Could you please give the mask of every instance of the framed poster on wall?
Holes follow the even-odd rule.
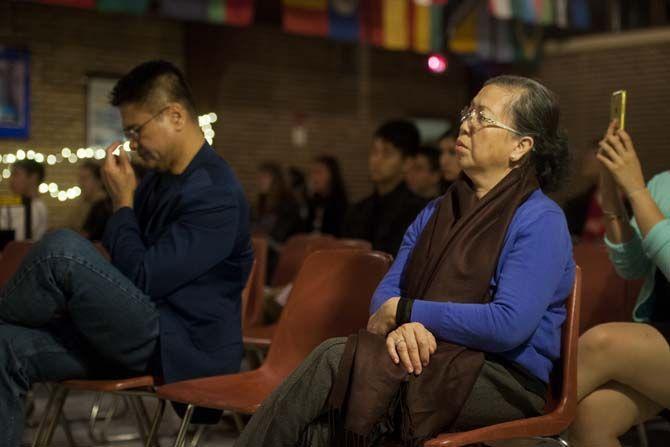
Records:
[[[87,77],[86,92],[86,139],[88,147],[100,147],[104,148],[116,140],[123,141],[122,125],[119,110],[109,104],[109,96],[112,89],[120,76],[106,75],[90,75]]]
[[[13,138],[20,139],[29,137],[30,117],[30,63],[28,51],[4,48],[0,47],[0,138]]]

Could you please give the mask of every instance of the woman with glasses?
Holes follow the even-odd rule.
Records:
[[[588,331],[580,338],[578,365],[578,404],[577,417],[569,433],[573,446],[612,447],[621,445],[617,439],[637,423],[644,422],[670,407],[670,344],[670,234],[670,172],[666,171],[655,176],[646,185],[633,142],[628,133],[617,129],[617,122],[612,122],[599,144],[598,159],[601,164],[600,187],[606,232],[605,241],[612,262],[619,275],[627,279],[645,278],[634,309],[632,323],[610,323],[597,326]],[[624,193],[632,206],[633,218],[629,219],[622,197]]]
[[[565,299],[569,296],[574,278],[571,241],[562,210],[543,193],[560,185],[568,159],[567,141],[559,129],[559,109],[554,95],[538,82],[522,77],[504,76],[490,79],[463,113],[455,150],[464,174],[451,185],[444,196],[431,202],[408,229],[394,263],[372,298],[367,332],[323,342],[264,403],[239,438],[237,446],[280,445],[372,445],[381,438],[397,438],[411,446],[442,431],[461,430],[537,415],[542,411],[550,372],[560,353],[561,327],[566,316]]]

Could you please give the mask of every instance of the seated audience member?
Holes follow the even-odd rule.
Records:
[[[107,223],[112,214],[112,203],[104,187],[101,171],[101,166],[94,162],[88,161],[81,166],[79,172],[79,182],[82,188],[82,199],[89,206],[80,229],[80,233],[89,240],[101,240]]]
[[[441,151],[440,162],[443,178],[443,192],[460,176],[461,168],[458,162],[455,149],[456,144],[457,130],[457,126],[453,126],[442,135],[438,141],[438,145]]]
[[[670,172],[659,173],[645,185],[641,166],[633,143],[628,133],[617,129],[616,121],[612,121],[599,145],[598,159],[602,165],[600,185],[606,233],[605,241],[613,264],[619,275],[627,279],[646,278],[633,312],[633,322],[609,323],[593,327],[580,338],[578,364],[578,403],[577,416],[569,433],[572,446],[612,447],[621,445],[617,438],[634,425],[649,419],[670,407],[670,386],[667,380],[670,373],[670,284]],[[634,217],[629,218],[621,196],[621,191],[629,199]]]
[[[314,158],[309,173],[309,188],[310,192],[309,207],[309,216],[307,224],[307,231],[333,235],[337,237],[341,236],[344,221],[348,207],[348,199],[338,160],[335,157],[325,155]]]
[[[563,207],[567,220],[570,232],[577,240],[590,242],[595,241],[601,241],[605,233],[601,203],[601,197],[598,184],[599,172],[599,163],[596,157],[599,140],[596,140],[586,152],[580,161],[581,169],[581,175],[587,183],[585,189],[574,197],[567,201]]]
[[[571,292],[575,269],[570,238],[562,210],[543,193],[560,184],[568,159],[567,143],[559,129],[559,109],[554,95],[535,80],[503,75],[489,80],[463,113],[456,151],[465,175],[457,180],[446,195],[430,203],[409,228],[394,263],[374,294],[367,330],[348,338],[329,339],[317,348],[257,411],[236,443],[236,447],[273,445],[328,446],[330,439],[346,439],[350,445],[374,445],[380,438],[395,435],[405,445],[419,445],[420,441],[443,431],[462,430],[541,414],[550,373],[560,354],[561,327],[566,317],[565,301]]]
[[[288,168],[288,176],[289,186],[294,199],[298,205],[299,215],[304,224],[308,218],[309,210],[309,195],[307,183],[304,173],[298,168],[292,166]]]
[[[114,156],[118,141],[108,147],[102,173],[115,212],[108,222],[103,240],[112,262],[107,262],[91,243],[73,231],[61,230],[49,234],[29,253],[20,269],[0,293],[0,446],[19,447],[24,423],[24,398],[33,383],[114,376],[153,374],[168,383],[192,378],[238,372],[243,354],[240,309],[241,294],[253,261],[248,221],[249,211],[242,188],[227,163],[206,143],[198,122],[192,96],[181,72],[169,62],[155,61],[140,64],[118,81],[111,94],[111,103],[120,109],[124,130],[131,146],[151,170],[139,186],[125,150]]]
[[[302,227],[298,204],[294,198],[286,182],[280,166],[272,162],[267,162],[259,165],[257,181],[258,193],[255,210],[253,230],[269,236],[271,246],[277,247],[291,236],[301,231]]]
[[[17,206],[7,206],[0,210],[0,228],[14,232],[14,240],[39,240],[46,233],[48,226],[48,211],[46,205],[39,197],[39,186],[45,179],[45,170],[43,164],[27,159],[14,162],[9,186],[10,191],[20,197],[21,205]]]
[[[408,188],[417,195],[425,199],[430,200],[437,198],[442,192],[442,174],[440,166],[440,151],[434,147],[426,146],[420,146],[414,154],[412,163],[406,175],[406,180]]]
[[[347,215],[343,236],[347,237],[367,240],[371,242],[374,249],[394,254],[398,251],[404,232],[425,205],[427,201],[411,192],[404,181],[407,166],[419,143],[419,134],[415,125],[408,121],[401,120],[388,122],[379,127],[375,133],[369,157],[369,169],[374,188],[373,194],[352,206]]]

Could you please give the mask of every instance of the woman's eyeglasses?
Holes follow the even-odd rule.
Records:
[[[522,137],[522,133],[502,123],[501,122],[486,115],[484,111],[474,106],[466,106],[460,113],[460,122],[462,123],[469,120],[479,128],[486,127],[498,127],[513,133]]]

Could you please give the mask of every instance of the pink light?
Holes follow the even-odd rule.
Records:
[[[447,68],[447,60],[443,55],[439,54],[434,54],[429,56],[428,61],[428,67],[430,71],[437,74],[445,72]]]

